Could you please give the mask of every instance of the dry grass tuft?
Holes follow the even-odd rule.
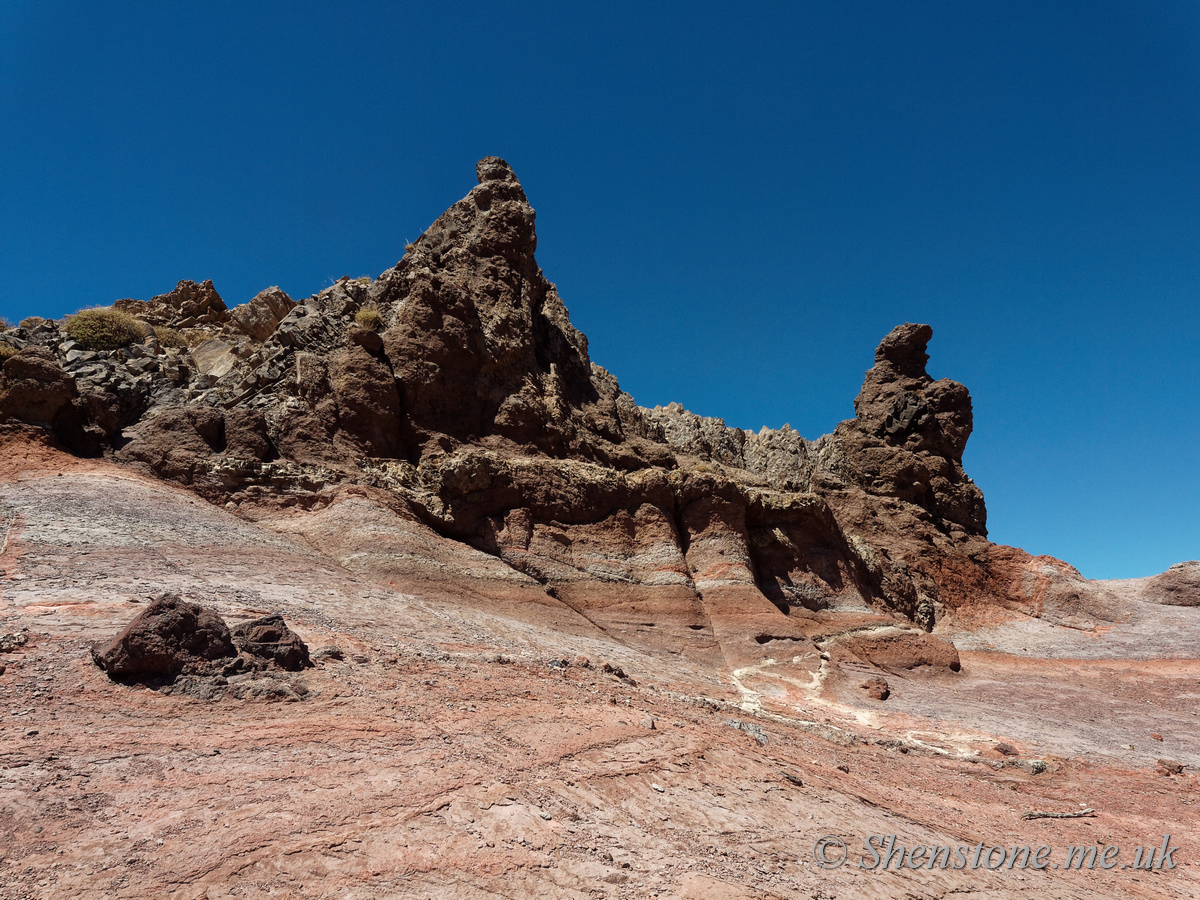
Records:
[[[382,325],[383,320],[382,315],[374,305],[363,306],[356,314],[355,319],[356,323],[362,327],[377,331]]]
[[[129,315],[112,308],[96,308],[82,310],[66,318],[64,330],[71,338],[86,349],[101,351],[118,349],[143,340],[146,335],[146,325]]]
[[[187,336],[176,330],[166,327],[157,326],[153,328],[154,335],[157,339],[161,348],[166,349],[186,349],[189,345]]]

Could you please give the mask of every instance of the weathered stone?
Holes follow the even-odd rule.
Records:
[[[237,652],[225,623],[215,611],[181,600],[178,595],[170,594],[158,597],[119,634],[111,640],[94,645],[91,651],[93,660],[112,677],[136,679],[170,677],[184,672],[208,672],[211,663],[236,656]]]
[[[1140,594],[1141,598],[1149,602],[1175,606],[1200,606],[1200,561],[1193,560],[1173,565],[1166,571],[1147,580]]]
[[[959,655],[953,644],[928,634],[893,633],[884,635],[851,636],[843,641],[844,645],[862,660],[888,672],[898,672],[918,670],[958,672],[961,667]]]
[[[885,701],[890,697],[890,687],[888,683],[885,679],[878,677],[873,677],[862,683],[860,687],[869,698],[874,700]]]
[[[260,411],[234,408],[226,412],[224,433],[225,443],[224,451],[227,456],[260,461],[266,461],[274,457],[274,448],[269,436],[268,426],[264,414]]]
[[[74,379],[60,367],[53,352],[39,345],[30,345],[4,362],[0,376],[0,420],[10,418],[36,425],[51,426],[79,394]]]
[[[288,295],[277,287],[271,287],[262,291],[248,302],[234,308],[230,314],[230,321],[233,326],[258,341],[264,341],[268,339],[282,320],[289,314],[296,304]]]
[[[535,262],[534,213],[512,171],[504,161],[490,156],[478,165],[480,184],[438,219],[394,269],[384,273],[370,289],[378,308],[405,310],[383,339],[404,399],[409,444],[419,447],[438,434],[462,441],[496,434],[559,456],[573,448],[594,458],[597,444],[622,438],[612,392],[606,398],[593,382],[586,339],[571,325],[560,297]]]
[[[0,652],[13,652],[25,646],[28,641],[27,635],[21,632],[0,634]]]
[[[272,664],[287,670],[295,671],[312,666],[307,646],[286,624],[280,615],[272,614],[235,627],[232,632],[232,639],[241,652],[264,665]]]
[[[225,449],[224,416],[219,410],[203,405],[165,408],[126,431],[129,442],[115,455],[119,461],[144,465],[160,477],[186,484],[194,483],[198,467],[203,461]]]
[[[337,407],[338,437],[361,455],[394,458],[402,455],[400,401],[395,378],[385,358],[373,355],[361,344],[353,343],[329,357],[328,370],[330,383]]]
[[[232,345],[225,341],[218,339],[210,339],[190,349],[191,358],[197,370],[213,379],[219,379],[233,371],[238,364],[239,360]]]

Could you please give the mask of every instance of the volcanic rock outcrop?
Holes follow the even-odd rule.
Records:
[[[240,699],[299,700],[308,692],[302,681],[283,681],[273,677],[271,673],[294,672],[313,666],[305,642],[287,626],[281,614],[271,614],[231,628],[216,611],[182,600],[177,594],[169,593],[158,596],[115,637],[95,644],[90,651],[94,662],[114,680],[140,683],[205,700],[224,693]]]
[[[480,595],[554,608],[623,638],[728,663],[761,657],[763,646],[830,632],[827,615],[882,617],[928,631],[947,613],[968,617],[1013,609],[1084,627],[1121,617],[1112,596],[1064,564],[989,543],[983,494],[964,472],[961,458],[972,428],[971,397],[963,384],[927,375],[929,325],[903,323],[882,339],[855,405],[856,416],[813,442],[788,428],[751,433],[671,406],[641,409],[610,373],[590,362],[586,338],[572,326],[562,299],[535,262],[534,212],[508,163],[490,156],[477,165],[478,184],[412,244],[398,264],[375,280],[347,278],[298,303],[272,288],[230,312],[210,283],[181,282],[171,294],[117,305],[150,324],[184,330],[192,349],[162,349],[154,339],[116,351],[89,352],[69,341],[53,322],[31,320],[1,338],[20,352],[5,363],[0,383],[0,414],[50,429],[77,454],[107,454],[256,518],[286,507],[309,512],[304,527],[336,544],[337,507],[378,522],[379,547],[398,542],[390,557],[346,550],[347,565],[372,566],[390,578],[402,557],[409,576],[448,579],[448,561],[479,574]],[[354,324],[364,309],[379,311],[382,333]],[[923,643],[917,657],[950,662]],[[912,668],[889,651],[888,671]]]
[[[255,668],[265,668],[272,664],[286,670],[296,671],[312,665],[307,647],[301,638],[288,628],[281,614],[271,614],[235,627],[231,633],[232,640],[242,654],[253,660]]]
[[[202,673],[210,670],[212,662],[229,660],[237,655],[229,630],[222,618],[213,611],[185,601],[173,594],[157,598],[117,636],[92,648],[93,660],[113,678],[167,678],[184,673]]]

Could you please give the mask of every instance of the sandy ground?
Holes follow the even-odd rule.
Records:
[[[1200,843],[1195,810],[1200,610],[1139,608],[1129,625],[1090,635],[1028,619],[976,633],[944,631],[962,651],[959,675],[887,677],[893,695],[884,703],[847,689],[858,671],[824,683],[819,661],[775,659],[736,673],[582,630],[549,629],[538,617],[454,602],[452,585],[391,584],[349,570],[303,541],[114,466],[27,447],[0,464],[0,633],[24,633],[28,643],[0,657],[0,898],[388,897],[971,898],[1195,897],[1200,894]],[[91,661],[87,648],[126,625],[155,591],[169,589],[217,609],[231,623],[278,610],[312,647],[338,646],[345,655],[301,674],[307,699],[290,703],[221,699],[205,702],[112,683]],[[967,868],[859,869],[868,835],[895,835],[900,846],[966,846]],[[980,841],[986,846],[1051,847],[1046,870],[970,867]],[[1135,847],[1159,847],[1169,833],[1175,869],[1131,869]],[[848,864],[825,870],[813,856],[814,842],[828,834],[849,844]],[[1067,846],[1094,848],[1114,866],[1061,870]],[[1086,808],[1095,816],[1022,820],[1027,811],[1068,812]],[[1167,776],[1156,759],[1173,758],[1189,768]],[[601,671],[603,661],[622,668],[635,683]]]

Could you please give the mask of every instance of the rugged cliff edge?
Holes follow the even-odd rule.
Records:
[[[314,534],[334,531],[332,507],[352,502],[388,519],[399,544],[367,564],[347,548],[360,565],[391,572],[403,558],[410,576],[439,570],[441,556],[479,550],[493,560],[478,570],[480,594],[567,608],[603,629],[704,656],[720,647],[727,660],[753,657],[764,642],[802,639],[830,630],[830,617],[883,616],[930,631],[944,617],[983,622],[1009,608],[1086,628],[1121,617],[1113,595],[1060,562],[989,543],[983,494],[963,470],[961,458],[972,428],[971,397],[963,385],[926,374],[931,326],[903,323],[882,339],[855,404],[856,416],[813,442],[788,429],[749,433],[671,406],[644,410],[588,354],[587,342],[535,260],[534,212],[508,163],[490,156],[477,165],[478,185],[440,217],[379,279],[345,279],[298,304],[274,287],[230,311],[210,283],[185,282],[150,302],[119,300],[117,307],[146,323],[146,339],[111,352],[80,347],[52,320],[28,320],[0,337],[15,351],[0,376],[0,418],[45,428],[77,455],[110,455],[256,519],[302,509]],[[165,349],[150,326],[173,329],[190,346]]]

